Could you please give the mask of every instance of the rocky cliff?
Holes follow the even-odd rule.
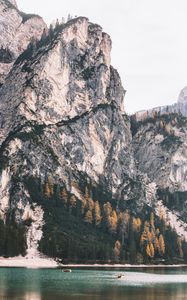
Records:
[[[17,7],[16,1],[0,0],[0,33],[1,31],[0,38],[0,84],[2,84],[6,76],[10,70],[15,60],[27,47],[32,38],[40,39],[44,29],[48,29],[42,18],[36,15],[26,14],[20,11]]]
[[[103,178],[107,179],[107,184],[112,193],[119,193],[122,187],[124,178],[128,177],[132,178],[135,174],[134,163],[130,147],[131,137],[129,121],[123,110],[123,101],[124,91],[117,71],[110,66],[110,57],[111,41],[108,35],[103,32],[100,26],[89,23],[86,18],[79,18],[66,24],[53,40],[48,41],[37,50],[32,50],[30,55],[29,50],[19,57],[1,89],[0,101],[1,109],[1,143],[3,151],[9,148],[10,153],[24,153],[27,162],[29,157],[32,174],[39,174],[44,178],[48,169],[59,179],[64,176],[66,168],[79,172],[84,172],[97,182]],[[51,150],[48,167],[43,167],[46,160],[46,153],[42,158],[42,149],[37,149],[41,156],[38,164],[34,163],[36,152],[36,148],[32,156],[32,152],[27,148],[28,144],[24,135],[30,137],[35,129],[42,132],[42,138]],[[22,167],[22,159],[19,163]],[[21,134],[23,139],[18,138]],[[58,163],[54,163],[55,158]]]
[[[167,218],[172,224],[172,219],[173,217],[172,212],[176,213],[176,220],[181,218],[185,223],[181,223],[179,231],[183,232],[184,236],[187,237],[186,230],[186,223],[187,219],[186,210],[187,203],[186,199],[187,191],[186,179],[187,173],[186,169],[187,163],[186,149],[187,127],[187,119],[181,115],[174,113],[159,115],[157,115],[150,117],[138,122],[132,119],[133,137],[133,145],[136,164],[140,172],[147,175],[156,188],[157,199],[161,201],[165,206],[164,210],[169,207],[170,212],[167,216]],[[154,204],[160,205],[160,201],[159,201]]]
[[[1,215],[5,217],[7,212],[10,208],[15,210],[17,220],[24,220],[25,210],[30,204],[30,210],[37,199],[33,199],[32,191],[28,181],[34,178],[40,181],[40,185],[48,184],[49,178],[60,188],[64,187],[81,201],[82,196],[80,191],[77,187],[83,179],[88,185],[91,181],[93,186],[100,186],[103,192],[122,201],[140,194],[139,186],[136,182],[136,174],[131,147],[131,136],[129,119],[125,113],[123,107],[124,90],[117,72],[110,64],[111,41],[109,36],[103,32],[101,27],[91,23],[85,18],[77,18],[59,26],[51,33],[37,44],[30,45],[26,51],[17,59],[12,69],[1,88],[0,97],[0,103],[1,117],[0,121],[1,167],[2,172],[1,179]]]
[[[7,75],[0,89],[0,229],[3,233],[2,245],[0,242],[0,254],[13,255],[20,254],[37,255],[38,249],[48,255],[78,260],[83,259],[122,260],[134,262],[140,262],[155,257],[149,255],[148,247],[155,247],[156,257],[161,258],[165,253],[162,240],[164,235],[168,242],[174,234],[170,227],[176,227],[180,236],[185,236],[185,212],[167,203],[175,192],[186,192],[185,152],[186,120],[178,116],[168,121],[157,118],[145,123],[132,122],[124,111],[124,92],[118,72],[111,66],[110,54],[111,50],[111,39],[100,26],[89,22],[88,18],[80,17],[63,24],[57,23],[54,28],[44,31],[45,25],[40,17],[21,14],[16,7],[8,1],[0,1],[3,8],[1,26],[6,38],[10,43],[9,49],[15,58],[9,63],[4,58],[5,43],[1,50],[2,65],[9,65],[2,75]],[[12,37],[8,35],[7,28],[17,26],[17,21],[20,25],[23,44],[18,50],[19,40],[18,27]],[[166,257],[170,259],[178,252],[182,253],[185,244],[182,238],[174,255],[168,247]],[[168,227],[160,217],[161,208],[165,214],[164,221],[169,213],[174,213]],[[19,237],[20,245],[16,242],[15,237]],[[7,18],[5,23],[6,12],[12,19]],[[15,244],[13,252],[12,248],[12,240]],[[37,39],[43,31],[41,39]],[[184,208],[187,203],[183,201]],[[182,225],[182,231],[178,229]]]

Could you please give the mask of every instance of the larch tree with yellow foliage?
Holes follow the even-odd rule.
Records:
[[[141,222],[140,218],[133,218],[133,228],[135,232],[140,232],[141,226]]]
[[[148,244],[147,243],[146,249],[146,253],[149,258],[153,258],[154,256],[154,247],[152,243]]]
[[[93,223],[93,216],[92,211],[88,210],[85,215],[84,220],[86,223],[91,224]]]
[[[53,179],[51,175],[48,175],[46,182],[44,184],[44,194],[46,198],[51,198],[53,196],[54,192],[54,183]]]
[[[162,257],[165,253],[165,243],[164,238],[162,234],[160,234],[159,239],[159,252],[161,256],[162,254]]]
[[[98,201],[96,201],[94,207],[94,215],[95,225],[98,226],[102,223],[101,222],[102,219],[100,206]]]
[[[114,209],[109,217],[109,231],[112,233],[116,233],[117,229],[118,219],[117,214],[115,210]]]

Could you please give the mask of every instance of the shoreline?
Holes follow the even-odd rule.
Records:
[[[34,269],[53,268],[58,268],[58,263],[54,260],[50,258],[43,257],[29,257],[17,256],[19,257],[14,257],[6,258],[0,257],[0,268],[23,268]]]
[[[61,264],[57,263],[54,259],[46,257],[25,257],[20,256],[16,257],[6,258],[0,257],[0,268],[18,268],[39,269],[47,268],[56,269],[69,269],[74,268],[72,269],[81,268],[88,268],[92,269],[96,268],[100,269],[105,268],[116,269],[118,268],[123,269],[144,268],[148,268],[146,269],[153,268],[187,268],[187,264],[183,264],[177,265],[176,264],[170,265],[159,264],[159,265],[148,265],[140,264],[142,265],[120,264]]]
[[[172,265],[166,265],[162,264],[156,265],[142,265],[144,264],[139,265],[123,264],[68,264],[64,265],[62,264],[58,267],[63,268],[109,268],[113,269],[120,268],[127,268],[125,269],[132,268],[187,268],[187,264],[183,264],[177,265],[176,264]]]

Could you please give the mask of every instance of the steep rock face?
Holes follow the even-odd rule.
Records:
[[[32,38],[38,39],[41,37],[43,30],[47,28],[42,18],[36,15],[31,15],[20,12],[18,9],[15,1],[1,0],[0,3],[0,33],[1,31],[0,40],[0,84],[4,83],[4,79],[8,73],[12,66],[15,60],[27,47]]]
[[[0,230],[8,230],[7,237],[15,226],[17,236],[25,237],[22,231],[26,230],[27,253],[24,253],[24,247],[17,247],[16,252],[30,256],[38,254],[38,242],[41,251],[52,256],[85,258],[85,250],[88,258],[99,257],[110,260],[113,256],[113,248],[119,238],[122,244],[124,259],[128,260],[133,244],[137,244],[138,251],[142,251],[139,244],[141,223],[149,219],[151,209],[158,215],[161,207],[173,223],[182,228],[178,233],[185,236],[186,216],[171,197],[182,199],[183,209],[186,205],[185,195],[186,189],[186,154],[185,150],[186,126],[185,119],[174,116],[170,119],[169,115],[163,119],[157,116],[137,123],[137,119],[130,127],[130,118],[125,114],[123,99],[125,93],[118,73],[110,64],[111,39],[98,25],[90,23],[87,18],[80,17],[63,24],[58,24],[37,42],[35,41],[18,57],[0,89]],[[136,241],[132,238],[132,226],[139,226],[138,237]],[[173,208],[185,222],[178,221],[175,213],[170,212]],[[161,221],[156,220],[156,225],[162,227]],[[19,14],[17,10],[9,4],[12,10]],[[133,262],[136,255],[132,254]],[[173,256],[169,252],[168,257]]]
[[[187,238],[186,228],[187,218],[186,210],[187,204],[186,198],[187,196],[187,146],[186,142],[187,134],[187,123],[186,119],[187,113],[187,104],[186,99],[187,91],[186,86],[180,93],[177,102],[172,105],[166,106],[158,107],[145,111],[136,112],[131,118],[133,131],[133,145],[135,157],[138,169],[149,177],[150,181],[156,186],[155,192],[157,201],[155,201],[157,212],[161,202],[162,209],[165,213],[167,220],[175,228],[179,234],[182,230],[184,236]],[[181,224],[181,219],[185,222]],[[178,221],[181,225],[178,226]]]
[[[184,87],[181,91],[179,95],[177,105],[179,113],[180,112],[185,116],[187,117],[187,87]]]
[[[40,192],[33,192],[33,185],[45,186],[46,181],[52,177],[53,185],[63,186],[72,194],[81,200],[83,195],[74,183],[79,183],[83,180],[101,187],[102,191],[121,201],[143,197],[141,184],[137,183],[135,166],[131,148],[131,135],[129,118],[124,112],[123,105],[124,91],[118,73],[110,64],[111,41],[109,36],[103,32],[100,26],[91,23],[85,18],[77,18],[60,27],[53,32],[53,37],[48,36],[45,40],[27,50],[18,58],[0,90],[0,108],[1,116],[0,120],[1,170],[0,188],[2,196],[0,203],[0,210],[2,218],[6,218],[6,214],[10,209],[15,211],[17,221],[24,221],[28,206],[30,207],[30,215],[34,216],[37,210],[41,211],[40,203],[42,198]],[[42,226],[38,225],[39,234]]]
[[[16,8],[17,6],[17,4],[15,0],[9,0],[10,4],[11,2]]]
[[[163,200],[165,205],[171,210],[175,212],[178,218],[182,217],[186,224],[187,221],[186,209],[187,203],[186,199],[187,191],[187,146],[186,142],[187,134],[187,119],[181,115],[174,113],[172,114],[167,114],[159,116],[157,115],[151,118],[147,118],[142,121],[136,122],[132,120],[133,136],[133,145],[136,162],[139,169],[142,173],[147,174],[150,179],[156,186],[157,199]]]
[[[1,90],[0,100],[1,106],[1,144],[9,136],[17,131],[28,132],[33,130],[29,124],[42,127],[47,139],[52,143],[51,147],[63,164],[74,166],[80,171],[85,172],[97,181],[100,175],[109,175],[111,188],[114,192],[123,182],[124,172],[132,176],[134,171],[133,160],[129,148],[131,137],[128,119],[123,110],[123,99],[124,93],[118,73],[110,65],[110,56],[111,42],[109,36],[102,32],[99,26],[91,24],[84,18],[79,18],[71,24],[67,25],[57,39],[45,47],[45,51],[39,51],[29,60],[20,60],[15,66]],[[16,140],[13,152],[23,148],[23,141]],[[57,137],[60,141],[60,145],[56,141]],[[11,137],[10,149],[13,142]],[[124,164],[119,164],[119,159]],[[75,127],[71,133],[71,127]],[[67,152],[69,157],[67,163]],[[36,163],[38,169],[40,164]]]

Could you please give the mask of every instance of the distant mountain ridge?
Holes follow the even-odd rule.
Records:
[[[179,95],[178,100],[176,103],[169,105],[161,106],[153,108],[152,109],[139,111],[132,115],[138,121],[145,119],[145,118],[154,116],[156,114],[160,114],[180,113],[184,116],[187,117],[187,87],[184,87],[181,91]]]

